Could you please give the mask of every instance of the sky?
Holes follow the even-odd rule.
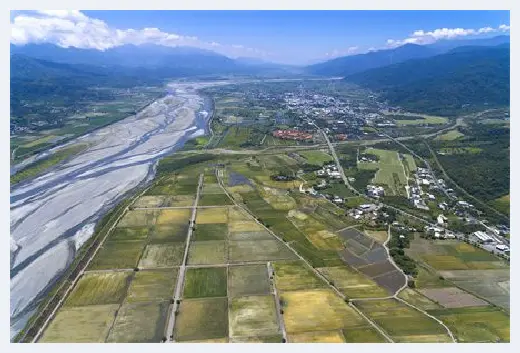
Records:
[[[509,11],[282,11],[102,11],[50,10],[46,11],[11,11],[11,43],[19,45],[30,43],[50,43],[65,47],[90,48],[104,50],[120,45],[149,43],[170,46],[191,46],[212,50],[230,57],[253,57],[273,62],[300,65],[322,61],[341,56],[365,53],[369,51],[390,48],[408,43],[427,44],[446,39],[463,39],[489,37],[509,33],[510,25]]]

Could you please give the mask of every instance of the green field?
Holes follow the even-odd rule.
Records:
[[[124,297],[133,272],[127,271],[110,271],[112,272],[94,273],[87,273],[83,275],[65,302],[64,306],[82,306],[89,305],[112,304],[121,303]]]
[[[400,119],[397,115],[396,120],[397,126],[417,125],[428,124],[433,125],[437,125],[446,124],[450,121],[447,118],[438,116],[421,115],[411,114],[409,115],[405,114],[401,114],[401,116],[406,116],[406,119]],[[389,115],[391,117],[393,116]]]
[[[447,132],[443,134],[436,137],[435,140],[448,141],[455,140],[459,138],[464,136],[464,134],[463,134],[456,129],[452,130],[450,130]]]
[[[229,267],[228,290],[228,297],[235,297],[251,295],[260,295],[269,294],[270,290],[270,286],[268,276],[267,266],[263,265],[247,265],[243,266],[233,266]]]
[[[227,258],[228,251],[227,242],[220,240],[214,241],[199,241],[191,242],[190,244],[187,263],[190,265],[205,265],[222,264],[226,264],[228,259]]]
[[[266,296],[251,296],[234,298],[230,301],[229,314],[229,333],[231,337],[238,336],[250,337],[275,335],[279,333],[279,329],[277,317],[274,297],[270,295]]]
[[[159,343],[164,335],[164,330],[169,302],[153,303],[143,303],[123,304],[119,311],[106,342],[118,342],[155,343]]]
[[[166,270],[142,270],[136,273],[134,278],[131,283],[126,298],[126,302],[132,303],[135,302],[145,302],[166,300],[171,297],[174,290],[175,284],[177,277],[177,269],[168,269]]]
[[[179,309],[179,314],[175,326],[174,335],[176,340],[181,342],[186,341],[204,340],[228,337],[228,302],[227,298],[212,298],[208,299],[203,299],[183,300]]]
[[[225,267],[220,267],[216,268],[189,268],[186,272],[186,280],[184,290],[184,298],[222,297],[227,296],[227,275]]]
[[[308,150],[306,151],[299,151],[298,154],[306,159],[307,163],[321,166],[326,162],[328,162],[333,161],[333,157],[330,155],[324,152],[317,150]]]
[[[232,202],[228,197],[226,194],[220,193],[221,194],[218,193],[214,194],[203,194],[199,200],[198,206],[213,206],[230,205],[233,203]]]
[[[470,307],[468,308],[444,309],[428,311],[430,314],[436,316],[447,325],[457,338],[459,342],[510,342],[510,317],[498,308],[490,307]]]
[[[195,226],[194,236],[193,240],[197,241],[218,240],[224,240],[227,238],[228,228],[227,224],[211,224],[199,224]]]
[[[383,343],[387,342],[385,338],[373,327],[362,327],[364,328],[350,329],[344,329],[343,334],[346,342],[351,343]]]
[[[146,239],[150,233],[150,229],[147,227],[134,227],[132,228],[115,228],[108,237],[107,241],[142,241]]]
[[[385,195],[391,196],[394,195],[400,195],[405,196],[406,194],[404,187],[407,183],[406,177],[404,173],[403,166],[396,151],[369,148],[364,152],[367,153],[377,155],[379,159],[377,163],[358,163],[358,167],[361,169],[371,169],[378,168],[372,183],[383,185],[385,185]]]
[[[510,195],[508,194],[503,196],[492,201],[491,200],[491,205],[497,209],[501,212],[506,214],[509,215],[510,213]]]
[[[184,242],[187,236],[188,226],[187,222],[185,223],[174,224],[164,225],[157,225],[153,227],[150,232],[151,233],[149,241],[152,244],[157,244],[173,242]]]
[[[139,263],[139,268],[149,269],[156,268],[165,268],[178,266],[182,263],[185,249],[185,244],[180,242],[175,243],[157,244],[151,244],[146,247],[143,253],[143,255]]]
[[[89,266],[88,270],[128,269],[132,269],[136,267],[145,244],[141,241],[106,241]]]

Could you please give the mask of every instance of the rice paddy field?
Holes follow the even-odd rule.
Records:
[[[358,168],[363,169],[377,169],[374,179],[371,181],[372,183],[385,186],[385,195],[392,196],[406,196],[406,192],[403,186],[407,185],[407,179],[402,162],[400,161],[398,151],[369,148],[364,151],[364,153],[377,155],[379,159],[376,163],[368,163],[362,162],[358,163]],[[407,164],[411,165],[411,161]]]

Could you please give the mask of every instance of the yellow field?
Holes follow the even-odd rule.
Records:
[[[238,207],[229,207],[228,212],[228,218],[230,222],[234,221],[247,220],[252,220],[251,216],[248,213],[242,209]]]
[[[205,208],[197,210],[196,222],[197,224],[218,223],[228,223],[228,208],[224,207],[218,208]]]
[[[116,311],[120,305],[92,305],[84,307],[62,308],[51,322],[49,326],[45,331],[40,342],[84,343],[93,342],[104,342],[107,335],[114,320]]]
[[[48,135],[32,141],[20,146],[26,148],[30,148],[39,145],[44,144],[57,137],[56,135]]]
[[[232,193],[245,193],[256,190],[251,186],[246,184],[247,185],[238,185],[230,187],[226,187],[228,188],[226,189]]]
[[[134,206],[137,208],[143,208],[166,207],[189,207],[193,205],[194,201],[194,197],[187,195],[181,195],[171,196],[160,195],[156,196],[143,196],[136,200]]]
[[[393,338],[395,342],[402,343],[454,343],[449,336],[440,334],[441,335],[418,335],[398,336],[394,336]]]
[[[253,231],[260,231],[264,229],[262,226],[254,221],[233,221],[235,222],[230,222],[228,225],[229,232],[234,232]]]
[[[281,210],[290,210],[296,207],[296,201],[291,197],[287,195],[276,195],[268,194],[263,197],[267,203],[269,203],[274,209]]]
[[[340,250],[344,249],[344,245],[340,239],[337,235],[331,232],[326,230],[321,230],[323,231],[318,231],[313,233],[307,234],[307,238],[311,241],[314,246],[319,249],[330,250]]]
[[[169,196],[141,196],[133,205],[137,208],[147,208],[160,207],[165,204],[166,200]]]
[[[348,306],[343,300],[334,294],[331,290],[325,289],[310,290],[286,292],[281,295],[284,305],[284,319],[287,331],[292,334],[293,333],[312,331],[329,331],[349,327],[363,326],[367,324],[362,317],[353,309]]]
[[[350,298],[370,298],[385,297],[390,294],[384,289],[380,287],[372,280],[344,266],[340,267],[327,267],[318,269],[328,280],[333,281],[335,286],[339,288],[341,292]]]
[[[191,213],[191,209],[168,209],[164,210],[161,210],[157,218],[156,224],[161,225],[176,223],[185,223],[189,220]]]
[[[345,341],[343,334],[339,331],[324,331],[320,332],[306,332],[297,334],[289,335],[287,340],[291,343],[344,343]]]
[[[379,231],[365,230],[362,232],[379,243],[382,244],[385,242],[388,237],[388,235],[387,231]]]

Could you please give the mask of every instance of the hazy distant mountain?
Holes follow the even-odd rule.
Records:
[[[381,50],[364,54],[341,57],[317,64],[306,66],[305,71],[311,74],[317,75],[336,76],[345,76],[371,69],[381,67],[406,61],[412,59],[425,58],[445,53],[458,47],[466,46],[495,46],[510,43],[510,37],[503,35],[490,38],[462,40],[441,40],[433,44],[425,45],[406,44],[402,46],[392,49]]]
[[[407,44],[394,49],[381,50],[363,54],[341,57],[317,64],[311,65],[306,67],[306,72],[316,75],[337,76],[344,76],[370,69],[405,61],[411,59],[431,56],[436,54],[436,51],[425,46],[411,44]]]
[[[510,91],[510,51],[506,44],[495,47],[459,47],[447,53],[427,58],[415,59],[392,65],[369,70],[347,76],[345,80],[361,85],[376,91],[393,104],[405,107],[409,110],[449,115],[456,114],[463,109],[469,110],[480,107],[505,106],[509,104]]]

